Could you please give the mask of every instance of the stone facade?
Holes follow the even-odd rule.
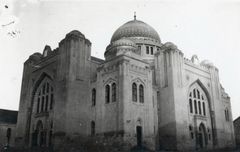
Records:
[[[238,118],[234,120],[233,124],[234,124],[235,135],[236,141],[236,145],[239,149],[240,147],[240,117],[238,117]]]
[[[17,111],[13,111],[9,110],[0,109],[0,149],[4,146],[8,145],[11,146],[9,147],[14,146],[15,135],[16,131],[15,132],[17,121],[17,116],[18,112]]]
[[[231,111],[230,99],[220,84],[218,70],[215,66],[208,61],[200,62],[195,54],[190,61],[184,57],[183,52],[170,42],[162,43],[156,31],[149,25],[135,18],[117,29],[105,51],[105,61],[91,56],[91,43],[80,31],[73,31],[67,34],[55,50],[51,50],[50,46],[46,46],[42,53],[34,53],[24,64],[21,94],[16,137],[16,146],[52,146],[57,147],[68,141],[74,142],[77,138],[83,139],[96,138],[122,143],[126,149],[138,146],[143,146],[151,149],[180,150],[213,149],[231,148],[235,147],[235,141]]]

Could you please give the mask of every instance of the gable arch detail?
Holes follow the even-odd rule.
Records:
[[[117,82],[116,80],[112,78],[108,78],[104,83],[104,87],[105,86],[108,84],[118,83]]]
[[[135,82],[137,84],[142,84],[144,87],[145,89],[146,86],[144,82],[144,81],[139,78],[136,78],[131,80],[131,84],[133,84]]]
[[[190,91],[194,86],[194,85],[198,85],[198,87],[202,89],[206,96],[210,104],[211,102],[211,96],[208,89],[207,88],[199,79],[196,80],[190,84],[188,88],[189,88],[188,91],[188,95]]]

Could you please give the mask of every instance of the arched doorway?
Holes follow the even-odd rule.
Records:
[[[142,127],[141,126],[137,126],[136,128],[137,140],[137,145],[138,147],[142,147]]]
[[[202,149],[206,148],[208,143],[207,138],[206,128],[205,127],[203,123],[202,122],[199,126],[198,131],[197,142],[200,149]]]
[[[32,135],[32,146],[44,146],[46,143],[46,136],[45,136],[46,134],[43,129],[43,126],[42,121],[39,120],[37,123],[36,128]]]

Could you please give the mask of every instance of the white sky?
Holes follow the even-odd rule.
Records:
[[[240,70],[238,66],[240,66],[240,1],[236,0],[220,0],[216,1],[206,0],[161,0],[157,1],[149,0],[143,0],[139,1],[133,0],[112,0],[105,1],[101,0],[89,1],[68,1],[60,0],[56,1],[22,0],[0,0],[0,49],[1,53],[0,58],[0,69],[1,73],[0,78],[0,108],[13,109],[17,110],[19,102],[23,66],[23,62],[34,52],[42,52],[45,45],[48,44],[53,49],[57,47],[59,42],[63,39],[68,32],[75,29],[81,31],[92,43],[92,55],[98,57],[102,58],[106,47],[109,43],[113,32],[120,26],[126,22],[133,19],[133,12],[137,11],[137,19],[144,21],[153,27],[158,33],[163,43],[170,41],[176,44],[180,50],[182,50],[186,57],[190,58],[193,54],[197,54],[200,60],[208,59],[218,67],[220,75],[220,80],[227,93],[230,95],[232,104],[233,118],[240,116]],[[5,5],[9,6],[6,9]],[[11,24],[11,21],[16,21]]]

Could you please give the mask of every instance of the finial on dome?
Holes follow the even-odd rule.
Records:
[[[134,20],[136,20],[136,12],[134,12]]]

